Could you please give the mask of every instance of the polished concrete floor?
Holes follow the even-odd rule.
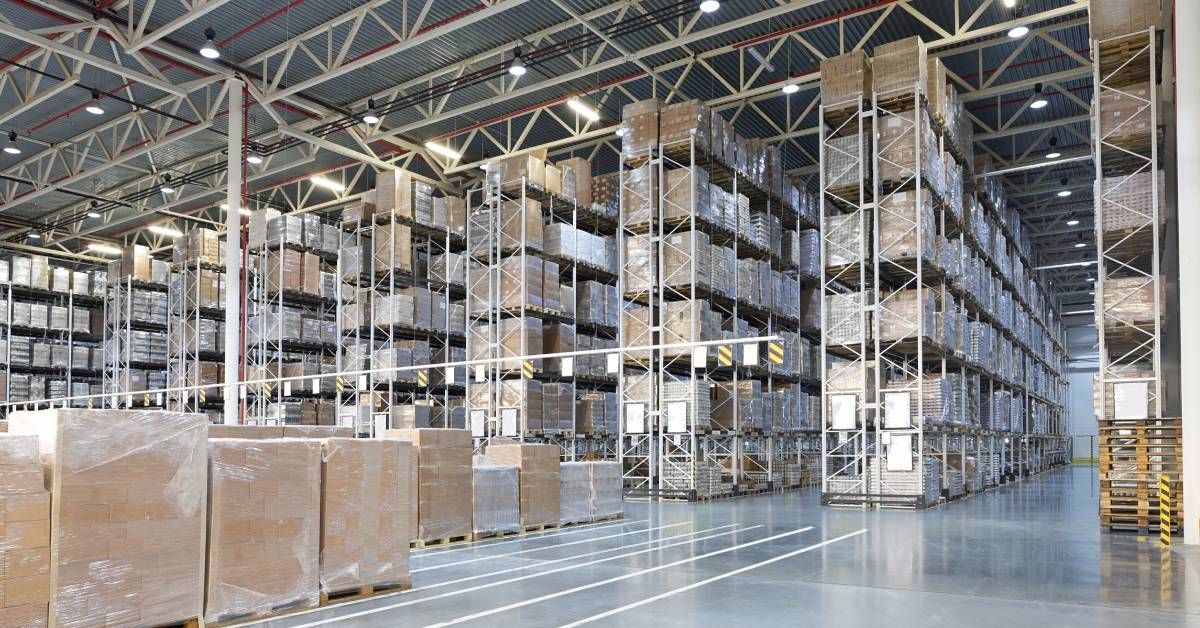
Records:
[[[820,507],[816,490],[694,504],[629,502],[626,520],[509,539],[413,552],[413,591],[308,612],[261,624],[274,627],[359,626],[560,626],[564,625],[627,626],[983,626],[1032,628],[1042,626],[1200,626],[1200,552],[1178,546],[1164,553],[1149,539],[1099,533],[1095,469],[1068,467],[925,512],[837,510]]]

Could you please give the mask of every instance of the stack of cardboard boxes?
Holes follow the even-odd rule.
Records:
[[[0,438],[0,567],[0,626],[47,627],[50,584],[50,494],[45,490],[36,436],[2,434]]]
[[[328,438],[322,441],[322,452],[320,574],[321,593],[327,596],[369,587],[409,585],[408,555],[410,534],[411,443],[393,439]]]
[[[589,503],[590,481],[591,473],[588,462],[565,462],[560,464],[560,509],[559,524],[566,524],[587,522],[591,520]]]
[[[516,466],[484,464],[474,464],[473,469],[473,531],[475,535],[485,536],[503,533],[514,533],[521,531],[519,505],[519,472]]]
[[[470,535],[472,528],[472,461],[471,457],[472,443],[469,431],[457,429],[392,429],[386,431],[386,438],[411,441],[416,458],[417,512],[417,531],[413,538],[429,541]]]
[[[55,502],[51,518],[50,625],[72,626],[159,625],[177,623],[201,616],[204,582],[207,469],[207,421],[203,415],[162,412],[62,409],[12,414],[10,432],[37,435],[45,477]]]
[[[310,439],[215,439],[208,440],[209,466],[209,514],[205,619],[209,622],[269,614],[280,609],[299,609],[318,605],[321,525],[321,441]]]
[[[526,528],[558,523],[560,515],[560,491],[559,452],[558,445],[494,442],[485,450],[485,458],[489,464],[511,465],[519,467],[520,483],[520,503],[521,527]]]

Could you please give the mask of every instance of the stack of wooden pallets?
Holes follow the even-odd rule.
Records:
[[[1148,419],[1104,420],[1099,427],[1100,479],[1100,512],[1102,528],[1111,531],[1126,531],[1147,534],[1159,531],[1160,521],[1159,482],[1165,475],[1171,490],[1170,518],[1172,531],[1178,531],[1182,522],[1182,424],[1179,418]]]

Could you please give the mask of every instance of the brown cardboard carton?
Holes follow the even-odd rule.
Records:
[[[303,280],[304,253],[289,249],[271,250],[266,254],[267,289],[273,292],[284,291],[302,291],[304,287]]]
[[[591,206],[593,201],[592,186],[592,165],[585,159],[578,156],[557,162],[558,168],[562,171],[563,179],[563,195],[570,199],[574,199],[579,207],[587,208]]]
[[[526,527],[558,523],[560,515],[560,492],[559,451],[556,445],[513,443],[493,443],[486,448],[485,457],[488,464],[515,465],[520,469],[520,507],[522,527]]]
[[[401,170],[390,170],[379,173],[377,177],[375,207],[379,215],[386,216],[394,215],[409,219],[413,218],[413,179],[411,173]]]
[[[820,86],[822,101],[830,106],[847,104],[853,99],[863,96],[869,98],[872,88],[872,69],[871,62],[864,51],[860,49],[822,60],[820,67]]]
[[[0,435],[0,485],[7,487],[0,490],[0,626],[46,626],[48,622],[50,555],[50,494],[43,488],[37,437],[30,435],[5,435]]]
[[[133,245],[123,248],[119,271],[121,277],[131,277],[136,281],[152,282],[151,267],[149,248],[143,245]]]
[[[385,438],[407,440],[411,442],[416,453],[418,526],[415,538],[427,541],[469,535],[472,529],[471,456],[472,443],[469,431],[458,429],[390,429],[385,432]]]
[[[114,626],[171,624],[202,616],[207,477],[207,421],[204,415],[154,411],[60,409],[15,413],[9,418],[12,432],[38,435],[43,469],[52,493],[49,617],[52,626]]]
[[[374,269],[377,274],[392,270],[407,272],[412,272],[413,268],[411,243],[412,245],[411,229],[408,225],[389,223],[376,228],[373,235],[372,243],[373,249]]]
[[[208,427],[208,438],[266,439],[271,438],[282,438],[284,434],[284,428],[280,426],[256,425],[235,425],[211,424]]]
[[[209,473],[208,543],[205,621],[214,622],[235,618],[270,614],[274,609],[313,607],[319,603],[319,572],[321,517],[321,441],[290,439],[209,439]]]
[[[1146,31],[1149,27],[1160,23],[1161,11],[1158,0],[1093,0],[1088,10],[1090,35],[1093,40],[1105,40],[1140,31]]]
[[[306,252],[302,254],[302,272],[301,270],[302,291],[307,294],[314,295],[319,295],[321,288],[321,260],[319,256],[311,253]]]
[[[411,445],[399,440],[377,439],[330,438],[322,440],[321,553],[320,583],[322,592],[327,594],[356,589],[366,586],[409,584],[409,528],[411,503],[409,489]]]

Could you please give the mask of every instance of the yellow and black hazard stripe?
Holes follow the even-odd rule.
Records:
[[[732,347],[728,346],[718,346],[717,352],[718,362],[718,366],[731,366],[733,362],[733,358]]]
[[[768,345],[768,357],[771,363],[776,364],[783,364],[783,347],[781,343],[771,342]]]
[[[197,390],[198,395],[198,399],[199,403],[206,403],[206,392],[204,388],[201,388]]]
[[[1163,547],[1171,547],[1172,512],[1171,491],[1170,481],[1168,475],[1160,475],[1158,488],[1159,506],[1159,517],[1160,545]]]
[[[89,410],[93,408],[93,402],[92,398],[89,397],[86,402],[86,406]]]
[[[428,370],[419,370],[417,373],[417,384],[423,387],[428,385]]]
[[[345,379],[341,376],[337,376],[335,383],[336,389],[339,394],[343,392],[345,387]]]
[[[270,397],[272,393],[272,387],[270,383],[264,383],[263,386],[264,395],[267,397]]]
[[[523,364],[523,376],[527,379],[532,379],[534,375],[534,365],[532,360],[526,360]]]
[[[149,393],[144,393],[144,405],[146,406],[150,406],[151,404],[151,397]]]

